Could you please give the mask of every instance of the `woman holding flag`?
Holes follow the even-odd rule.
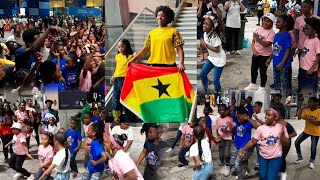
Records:
[[[137,53],[137,55],[132,58],[128,63],[128,64],[136,62],[140,58],[144,57],[150,50],[151,54],[148,60],[148,65],[152,66],[165,67],[175,67],[177,66],[175,62],[176,56],[175,48],[176,49],[179,57],[179,71],[185,71],[184,62],[184,53],[183,49],[184,41],[179,32],[174,28],[167,25],[174,20],[175,14],[173,10],[167,6],[160,6],[156,8],[155,13],[159,27],[156,28],[150,31],[144,43],[144,48]]]

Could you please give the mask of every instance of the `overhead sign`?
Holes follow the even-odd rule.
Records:
[[[80,16],[100,16],[101,14],[100,9],[94,8],[86,8],[72,7],[67,8],[69,9],[69,15]]]
[[[65,0],[65,7],[74,7],[75,5],[75,7],[79,6],[79,0]]]

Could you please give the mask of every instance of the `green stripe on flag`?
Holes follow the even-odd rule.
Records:
[[[144,123],[164,123],[183,122],[188,121],[189,115],[192,105],[192,103],[188,103],[184,97],[184,96],[179,97],[181,98],[168,98],[156,100],[144,103],[140,105],[141,114],[143,118]]]

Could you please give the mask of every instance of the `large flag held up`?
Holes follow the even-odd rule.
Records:
[[[194,92],[187,76],[184,72],[179,72],[179,68],[175,67],[153,67],[141,64],[131,64],[125,79],[122,90],[120,100],[123,105],[134,113],[146,123],[160,123],[183,122],[188,120],[194,97]]]

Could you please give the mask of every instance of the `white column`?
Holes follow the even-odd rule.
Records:
[[[318,13],[319,0],[314,0],[314,15],[317,15]]]

